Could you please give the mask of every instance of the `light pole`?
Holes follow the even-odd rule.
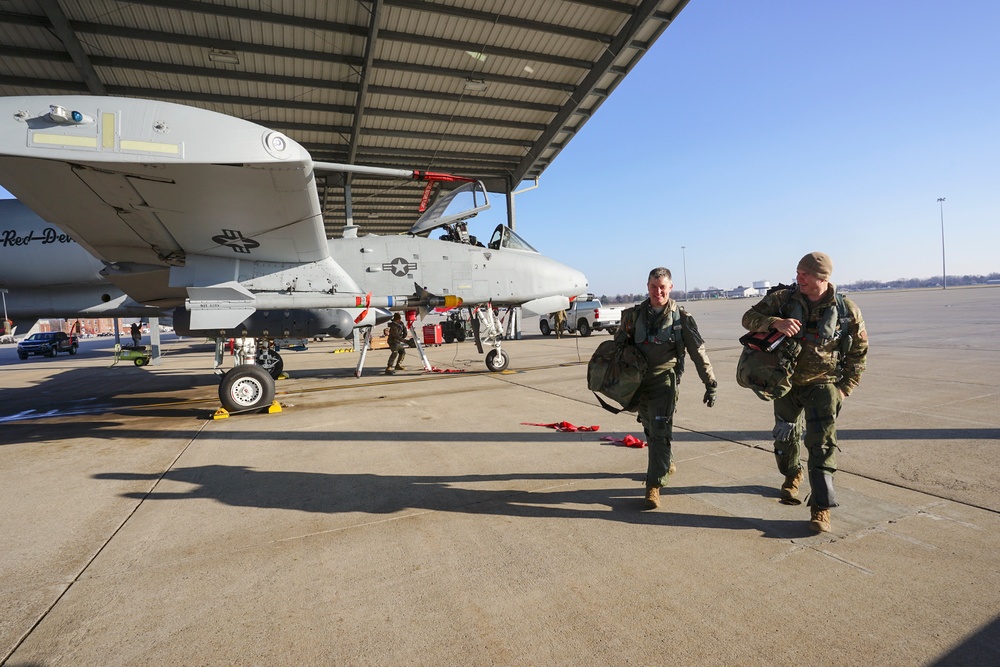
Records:
[[[686,247],[682,245],[682,260],[683,264],[684,284],[684,301],[687,302],[688,300],[687,277],[686,272]]]
[[[945,263],[945,235],[943,213],[943,204],[946,198],[942,197],[937,199],[940,207],[941,232],[942,246],[942,281],[943,289],[946,289],[947,285],[947,281]]]

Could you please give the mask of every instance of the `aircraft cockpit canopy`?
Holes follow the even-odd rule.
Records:
[[[451,191],[444,193],[433,203],[429,206],[425,212],[410,229],[409,233],[414,235],[428,232],[434,229],[465,222],[474,217],[479,213],[488,210],[490,206],[488,195],[483,184],[478,181],[466,183]]]
[[[510,249],[536,252],[539,252],[519,236],[511,229],[505,225],[499,224],[495,229],[488,245],[489,249]]]

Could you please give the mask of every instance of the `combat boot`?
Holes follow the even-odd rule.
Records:
[[[405,369],[404,365],[398,364],[395,366],[395,370],[397,370],[404,371]]]
[[[385,369],[385,374],[388,375],[394,375],[395,372],[391,366]]]
[[[790,474],[786,476],[781,488],[781,499],[784,501],[794,501],[798,495],[799,485],[802,481],[804,476],[801,466],[794,475]]]
[[[811,510],[811,519],[809,523],[810,528],[818,532],[831,532],[830,510],[813,507]]]
[[[647,486],[646,491],[645,500],[647,509],[657,509],[660,505],[660,487],[654,486]]]

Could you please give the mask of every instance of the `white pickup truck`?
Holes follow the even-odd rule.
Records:
[[[570,308],[566,312],[566,330],[570,333],[579,332],[581,336],[587,337],[595,330],[607,330],[612,336],[617,332],[621,317],[621,309],[613,307],[604,307],[599,300],[582,300],[578,299],[570,304]],[[541,333],[545,336],[550,335],[555,329],[555,313],[540,317],[539,326]]]

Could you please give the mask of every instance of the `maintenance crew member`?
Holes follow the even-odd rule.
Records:
[[[660,506],[660,488],[666,485],[670,474],[675,471],[671,452],[672,420],[678,396],[677,390],[686,350],[695,364],[697,372],[706,389],[703,401],[709,408],[715,405],[717,394],[717,382],[701,336],[694,318],[669,297],[673,285],[670,271],[662,266],[650,271],[647,282],[648,298],[638,305],[624,311],[615,340],[619,345],[634,344],[647,361],[647,371],[637,393],[638,420],[642,423],[648,443],[648,464],[645,482],[646,486],[645,505],[647,509],[654,509]]]
[[[406,327],[402,322],[400,313],[395,313],[387,328],[388,332],[388,347],[391,352],[385,372],[386,376],[394,374],[395,370],[406,370],[402,363],[406,353],[406,345],[407,331]]]
[[[858,385],[865,367],[869,343],[861,312],[854,302],[840,295],[848,318],[844,318],[838,307],[836,286],[829,281],[833,268],[831,257],[819,251],[804,255],[797,267],[795,286],[770,293],[743,315],[742,324],[748,331],[765,332],[772,329],[797,340],[802,345],[792,377],[790,393],[774,401],[775,429],[774,449],[779,472],[786,477],[780,489],[784,504],[801,504],[796,499],[803,473],[800,461],[800,440],[802,436],[802,417],[804,412],[804,442],[809,455],[808,468],[811,491],[808,503],[811,512],[810,527],[817,532],[831,531],[830,509],[837,506],[832,478],[837,469],[836,458],[837,443],[835,422],[844,400]]]
[[[555,313],[554,319],[555,323],[555,333],[557,339],[561,338],[566,325],[567,315],[565,310],[561,309]]]
[[[140,327],[138,323],[133,322],[131,325],[131,337],[133,341],[133,346],[138,347],[140,343],[141,339],[141,331]]]

